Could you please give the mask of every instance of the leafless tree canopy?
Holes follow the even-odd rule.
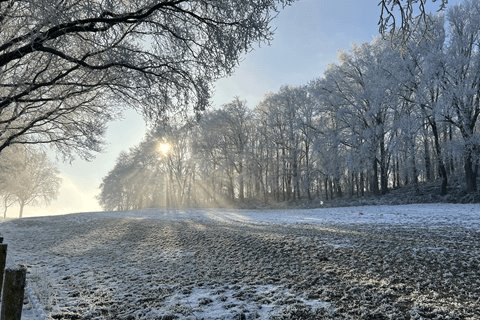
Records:
[[[278,9],[294,0],[119,0],[0,0],[0,151],[12,144],[52,143],[68,155],[73,150],[85,158],[99,149],[106,122],[115,117],[125,105],[142,110],[147,117],[154,119],[173,107],[199,111],[207,105],[212,81],[231,72],[243,54],[251,50],[253,44],[271,39],[272,33],[269,24]]]
[[[17,143],[27,144],[50,143],[68,155],[73,151],[88,159],[91,152],[100,150],[106,123],[119,114],[127,105],[142,111],[150,119],[161,117],[167,109],[174,108],[200,112],[208,103],[210,86],[213,81],[231,72],[243,54],[249,51],[255,43],[269,40],[273,34],[268,24],[279,9],[295,0],[119,0],[0,0],[0,152],[7,146]],[[379,4],[381,9],[379,25],[382,32],[399,28],[407,32],[414,16],[426,17],[425,3],[429,0],[381,0]],[[439,3],[439,10],[446,5],[447,0],[430,0]]]

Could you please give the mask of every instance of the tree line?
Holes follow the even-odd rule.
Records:
[[[302,86],[283,86],[278,92],[267,94],[261,102],[252,109],[239,97],[215,110],[205,112],[200,120],[176,125],[164,123],[158,126],[136,147],[120,155],[115,166],[102,181],[99,199],[104,209],[123,210],[157,206],[221,205],[255,200],[268,202],[307,200],[370,194],[384,194],[393,188],[409,185],[418,188],[419,182],[440,180],[440,194],[448,193],[449,177],[462,173],[466,192],[476,192],[480,149],[478,117],[480,113],[480,21],[480,2],[466,1],[461,5],[450,8],[444,16],[429,16],[428,21],[419,18],[407,39],[399,32],[388,39],[381,38],[356,46],[340,55],[337,63],[330,65],[322,76]],[[158,152],[158,143],[170,143],[169,153]]]
[[[26,165],[25,158],[52,166],[43,160],[45,154],[27,145],[48,145],[70,161],[76,155],[89,160],[102,148],[107,121],[118,117],[127,106],[142,112],[148,122],[164,117],[166,110],[175,110],[183,112],[201,112],[208,103],[212,83],[217,79],[231,73],[242,55],[250,51],[254,44],[271,41],[273,33],[270,23],[280,10],[295,0],[252,0],[244,1],[216,0],[140,1],[110,2],[62,0],[48,1],[25,0],[21,1],[0,1],[0,118],[1,194],[4,200],[5,208],[9,207],[14,193],[15,175]],[[379,19],[380,30],[383,34],[401,28],[408,37],[410,23],[414,16],[425,17],[425,2],[414,0],[383,0],[378,3],[381,13]],[[16,200],[21,208],[30,201]],[[441,11],[448,1],[442,0],[438,6]]]

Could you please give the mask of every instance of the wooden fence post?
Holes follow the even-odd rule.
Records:
[[[4,272],[6,264],[7,248],[7,244],[0,243],[0,298],[2,292],[3,286]]]
[[[18,266],[14,268],[7,268],[5,272],[2,295],[2,302],[1,307],[0,320],[21,320],[26,279],[26,272],[27,270],[25,266]]]

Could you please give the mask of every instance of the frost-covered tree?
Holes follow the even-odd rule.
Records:
[[[313,98],[308,86],[298,87],[298,95],[296,99],[297,111],[297,118],[296,116],[297,127],[300,133],[301,149],[300,159],[302,164],[301,177],[303,189],[306,193],[309,200],[312,200],[312,186],[314,178],[315,159],[313,156],[313,148],[318,132],[318,124],[319,110],[318,106]]]
[[[286,151],[284,145],[286,128],[284,119],[276,101],[278,99],[274,93],[268,93],[255,109],[257,116],[259,131],[259,135],[256,136],[259,141],[259,145],[263,147],[262,154],[259,155],[263,164],[261,168],[264,174],[262,174],[265,191],[264,198],[266,201],[270,197],[277,201],[286,199],[286,194],[284,186],[285,182],[284,167],[285,163],[284,159]]]
[[[106,210],[121,210],[119,211],[145,208],[151,204],[151,193],[149,192],[153,187],[151,178],[153,175],[152,164],[150,164],[145,155],[141,153],[140,146],[130,149],[130,152],[122,152],[119,156],[113,169],[104,177],[100,188],[101,192],[98,198],[100,205]]]
[[[202,171],[206,181],[210,181],[209,191],[225,189],[227,195],[230,200],[234,200],[237,194],[240,200],[244,200],[245,196],[245,182],[247,175],[247,170],[246,161],[249,153],[248,146],[250,137],[251,125],[251,112],[245,101],[235,98],[229,103],[205,116],[199,123],[198,133],[199,135],[194,144],[195,153],[201,157],[205,157],[202,163]]]
[[[259,150],[255,154],[256,168],[261,171],[261,184],[265,200],[269,194],[276,201],[296,201],[305,196],[311,200],[315,177],[313,173],[315,161],[312,156],[313,152],[313,145],[316,138],[317,130],[316,124],[317,120],[317,106],[306,86],[282,86],[278,92],[267,94],[254,110],[255,128],[255,138],[252,142]]]
[[[85,158],[99,149],[106,122],[127,106],[143,111],[147,118],[154,119],[170,108],[187,108],[191,110],[203,110],[208,103],[212,81],[232,72],[242,55],[249,51],[253,44],[271,39],[272,33],[270,22],[282,6],[290,4],[292,0],[149,0],[127,1],[26,0],[22,1],[0,1],[0,18],[2,26],[0,32],[0,152],[10,145],[17,143],[50,143],[68,155],[74,150]]]
[[[223,124],[220,120],[222,116],[220,110],[213,110],[204,115],[193,133],[195,137],[192,142],[193,156],[198,165],[198,179],[201,179],[199,190],[203,199],[202,203],[216,203],[226,196],[233,197],[233,179],[228,163],[228,151],[223,139]]]
[[[272,137],[273,128],[271,125],[270,109],[271,105],[268,96],[256,106],[253,112],[254,123],[253,140],[256,146],[255,150],[252,154],[252,167],[257,181],[261,199],[265,202],[272,198],[277,200],[279,197],[278,176],[278,170],[279,166],[278,161],[278,155],[275,141]]]
[[[195,168],[196,164],[193,160],[191,148],[191,133],[189,124],[177,127],[163,124],[152,129],[139,144],[128,151],[120,154],[114,167],[103,179],[100,188],[100,193],[97,197],[101,206],[106,210],[128,210],[152,207],[179,207],[194,203],[196,199],[194,187]]]
[[[145,139],[137,146],[133,147],[127,152],[121,152],[117,160],[113,169],[104,177],[100,186],[100,193],[98,196],[99,204],[106,210],[121,210],[119,211],[138,209],[159,205],[160,201],[164,201],[161,204],[165,207],[164,197],[160,199],[160,193],[166,195],[165,183],[166,179],[165,158],[161,158],[162,154],[159,149],[159,145],[163,140],[158,137],[154,130],[146,135]]]
[[[358,156],[370,163],[370,190],[375,193],[381,192],[386,193],[388,189],[388,172],[389,168],[388,151],[392,136],[391,131],[392,109],[395,105],[395,91],[398,84],[388,67],[391,62],[397,60],[398,56],[384,40],[377,40],[372,43],[354,47],[350,53],[343,53],[340,57],[340,63],[331,67],[325,74],[325,79],[318,84],[318,98],[325,100],[327,105],[331,108],[337,124],[338,130],[349,131],[344,136],[343,143],[350,148],[357,148]],[[377,185],[380,180],[380,189]]]
[[[128,175],[128,171],[131,161],[129,155],[125,152],[121,152],[116,161],[115,165],[102,180],[100,187],[100,193],[97,198],[100,204],[104,210],[111,211],[116,210],[121,211],[130,209],[129,197],[128,196],[128,191],[125,185],[125,180]]]
[[[15,202],[19,207],[19,217],[22,218],[25,205],[36,205],[42,203],[48,204],[55,199],[58,193],[61,181],[58,175],[58,171],[48,158],[44,152],[35,151],[24,146],[15,146],[5,149],[0,156],[0,161],[2,169],[0,173],[0,191],[3,197],[5,207],[4,216],[9,205]]]
[[[244,183],[245,179],[245,163],[247,156],[248,149],[247,146],[249,140],[251,121],[251,112],[247,105],[246,101],[241,100],[237,97],[232,101],[224,105],[221,109],[221,116],[218,120],[224,124],[223,133],[224,142],[229,146],[227,155],[228,157],[228,161],[234,169],[237,177],[237,182],[238,196],[241,201],[245,199],[245,187]]]
[[[278,92],[268,94],[260,104],[258,111],[262,112],[265,120],[264,125],[266,126],[265,135],[266,140],[270,141],[269,146],[271,150],[269,157],[266,161],[272,161],[272,167],[268,180],[273,196],[277,200],[292,200],[296,193],[294,189],[297,184],[295,183],[294,174],[298,173],[297,150],[298,140],[298,133],[295,129],[295,109],[296,105],[294,100],[295,92],[294,87],[283,86]]]
[[[444,95],[446,95],[444,108],[442,115],[446,121],[457,127],[461,134],[463,141],[462,145],[466,188],[469,192],[477,191],[477,185],[478,167],[480,163],[480,137],[478,120],[480,115],[480,54],[478,49],[480,45],[480,5],[478,1],[467,0],[463,3],[450,9],[447,16],[449,28],[449,34],[446,52],[446,59],[445,86]]]
[[[164,174],[166,184],[164,187],[165,196],[167,200],[165,204],[169,207],[181,207],[194,204],[196,200],[195,188],[196,164],[192,157],[192,132],[191,123],[175,127],[165,124],[156,128],[150,139],[156,140],[157,148],[157,158],[158,164],[161,170],[159,174]],[[154,190],[155,194],[158,198],[158,190]]]
[[[393,32],[390,39],[379,38],[369,43],[357,45],[340,55],[338,63],[331,65],[321,77],[304,86],[297,87],[285,85],[276,92],[266,94],[263,100],[251,111],[239,97],[215,110],[205,112],[197,122],[187,129],[171,130],[171,139],[178,142],[178,154],[171,153],[167,162],[159,162],[161,171],[146,171],[135,164],[145,164],[133,151],[127,153],[132,165],[127,171],[128,179],[142,171],[141,181],[148,181],[153,184],[140,193],[152,200],[163,191],[177,204],[222,206],[252,200],[271,202],[312,200],[385,193],[391,189],[410,185],[419,192],[421,183],[441,178],[440,194],[447,194],[448,176],[457,174],[463,164],[467,190],[474,191],[479,161],[478,118],[480,111],[478,57],[480,19],[472,12],[480,12],[477,2],[468,1],[448,11],[448,25],[442,16],[414,19],[407,38],[400,32]],[[148,150],[144,141],[134,150]],[[426,2],[410,1],[410,5],[422,5]],[[159,172],[166,180],[154,175]],[[136,205],[145,206],[147,202],[143,201]]]
[[[283,86],[276,95],[279,111],[284,121],[286,131],[285,136],[286,139],[283,144],[286,151],[286,156],[285,160],[286,164],[286,176],[287,198],[290,199],[290,193],[292,201],[299,200],[302,192],[300,185],[301,175],[301,160],[300,158],[302,154],[301,145],[301,133],[300,128],[301,122],[298,121],[300,117],[299,110],[299,106],[305,102],[305,92],[301,87]]]
[[[414,104],[416,109],[420,112],[418,121],[424,121],[424,137],[423,144],[427,177],[432,174],[434,163],[429,162],[429,141],[428,136],[433,136],[433,145],[435,161],[437,169],[442,180],[440,193],[444,196],[447,192],[448,178],[448,173],[445,161],[445,145],[441,142],[442,134],[441,129],[443,124],[442,111],[444,107],[444,91],[449,89],[445,86],[445,75],[446,71],[445,58],[445,38],[444,21],[443,17],[436,17],[431,23],[437,25],[427,38],[420,32],[413,33],[411,38],[408,43],[404,46],[403,52],[404,78],[399,80],[402,84],[402,89],[400,93],[402,100],[408,104]]]

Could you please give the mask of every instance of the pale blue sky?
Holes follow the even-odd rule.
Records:
[[[379,0],[300,0],[282,11],[274,23],[276,34],[270,46],[263,45],[248,54],[232,76],[217,82],[212,105],[217,106],[230,101],[236,96],[246,99],[250,106],[254,107],[266,93],[276,91],[284,84],[299,85],[320,76],[328,65],[336,62],[338,51],[350,49],[352,45],[370,41],[378,34]],[[59,168],[63,179],[63,183],[58,200],[47,207],[26,208],[26,215],[36,215],[55,214],[101,210],[95,198],[101,180],[113,166],[119,153],[139,143],[144,136],[145,126],[140,116],[130,111],[125,114],[124,120],[111,123],[106,137],[107,145],[104,152],[100,154],[91,162],[76,160],[71,164],[60,163]],[[461,1],[449,0],[450,5]],[[17,213],[12,210],[9,214],[13,216]]]

